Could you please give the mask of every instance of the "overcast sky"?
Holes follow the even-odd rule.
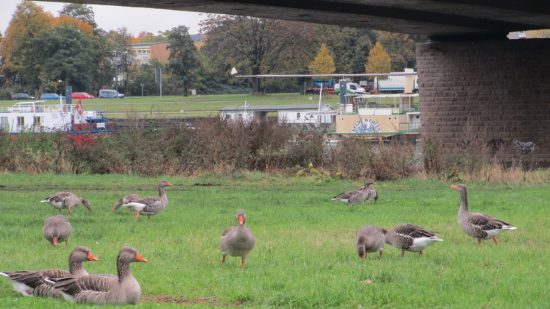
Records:
[[[179,25],[183,25],[189,27],[190,34],[195,34],[199,32],[199,22],[206,18],[206,14],[191,12],[178,11],[143,8],[137,8],[97,5],[90,5],[93,9],[95,13],[95,20],[99,27],[105,30],[115,30],[122,27],[126,27],[132,34],[136,35],[143,31],[151,32],[156,34],[160,31],[168,30]],[[0,0],[0,31],[4,35],[17,5],[23,0]],[[50,2],[34,1],[39,5],[56,16],[58,16],[58,11],[66,4],[62,2]]]

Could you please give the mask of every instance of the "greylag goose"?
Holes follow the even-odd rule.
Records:
[[[470,212],[468,208],[467,191],[466,187],[460,184],[456,184],[451,186],[452,189],[458,191],[460,194],[461,200],[458,215],[458,222],[462,230],[468,235],[476,239],[479,246],[482,240],[492,239],[498,245],[497,235],[508,230],[516,230],[517,227],[487,215],[480,213],[476,213]]]
[[[255,244],[255,238],[250,229],[246,225],[246,216],[244,210],[240,209],[237,213],[237,218],[238,226],[234,226],[226,229],[220,238],[220,248],[222,252],[222,259],[221,263],[223,264],[227,255],[234,256],[240,256],[242,269],[244,272],[245,268],[245,260],[247,255],[253,248]]]
[[[375,201],[379,198],[376,190],[374,187],[374,182],[371,178],[365,184],[365,185],[357,190],[345,192],[338,195],[332,198],[332,200],[337,200],[346,203],[350,205],[360,203],[364,201]]]
[[[140,200],[142,198],[137,194],[130,194],[123,197],[116,202],[113,207],[112,210],[114,212],[123,205]],[[129,211],[133,211],[133,208],[128,206]]]
[[[54,207],[54,208],[58,209],[59,213],[61,212],[61,209],[67,209],[69,214],[71,214],[73,208],[82,203],[89,211],[92,211],[91,206],[87,200],[81,197],[79,197],[74,194],[70,192],[57,192],[52,197],[47,197],[40,202],[43,203],[48,203]]]
[[[69,272],[57,269],[52,269],[33,271],[0,272],[0,274],[10,279],[12,283],[14,290],[25,296],[55,297],[60,298],[62,297],[61,293],[49,285],[45,280],[45,278],[52,277],[65,277],[72,276],[76,277],[87,276],[88,272],[83,268],[82,263],[86,261],[97,261],[98,259],[91,252],[88,248],[77,246],[71,253],[69,257]]]
[[[72,232],[72,227],[68,220],[62,215],[56,215],[49,218],[45,220],[43,228],[43,234],[46,239],[53,245],[51,246],[56,246],[60,242],[66,241],[65,242],[67,246],[68,237],[69,238]]]
[[[149,220],[151,215],[155,215],[162,212],[166,208],[168,204],[168,200],[166,192],[166,187],[173,186],[170,182],[166,181],[161,181],[159,185],[159,197],[147,197],[139,199],[135,201],[131,201],[128,203],[121,205],[124,207],[130,207],[136,210],[135,221],[138,221],[141,212],[142,213],[148,216]]]
[[[141,295],[141,288],[138,282],[132,274],[129,263],[138,262],[146,263],[147,261],[141,254],[131,247],[125,247],[120,250],[116,260],[117,266],[117,277],[105,275],[92,275],[84,277],[53,277],[48,280],[49,284],[53,284],[54,288],[60,291],[65,299],[71,301],[78,303],[101,304],[137,304]]]
[[[403,257],[405,251],[419,252],[421,256],[424,249],[435,242],[444,241],[432,233],[418,226],[410,224],[402,224],[386,231],[386,242],[397,248],[402,250],[400,255]]]
[[[370,225],[365,225],[358,230],[356,234],[356,243],[358,256],[362,259],[366,259],[367,253],[379,252],[380,258],[383,256],[384,245],[386,240],[385,235],[386,230]]]

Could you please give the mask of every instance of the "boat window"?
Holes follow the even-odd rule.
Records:
[[[34,126],[40,126],[42,123],[42,117],[38,116],[34,116]]]
[[[21,128],[25,126],[24,117],[20,116],[18,117],[17,118],[17,126]]]
[[[0,130],[6,131],[10,130],[9,129],[8,117],[0,117]]]
[[[296,119],[299,120],[301,116],[301,113],[298,112],[296,116]]]

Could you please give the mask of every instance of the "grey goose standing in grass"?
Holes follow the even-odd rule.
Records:
[[[386,240],[385,236],[386,230],[370,225],[365,225],[358,230],[356,234],[356,242],[357,254],[361,259],[365,259],[368,253],[379,252],[380,258],[383,256],[384,245]]]
[[[146,197],[121,205],[124,207],[130,207],[136,210],[135,221],[138,221],[140,214],[148,215],[147,216],[149,220],[151,215],[155,215],[162,212],[167,207],[168,203],[168,198],[166,192],[166,187],[173,186],[170,182],[162,180],[159,184],[159,197]]]
[[[378,197],[377,191],[374,187],[375,181],[369,178],[365,184],[365,185],[357,190],[345,192],[338,195],[332,198],[332,200],[337,200],[346,203],[350,205],[360,203],[364,201],[377,201]]]
[[[68,209],[68,214],[72,214],[72,209],[76,207],[77,205],[82,204],[91,212],[91,206],[87,200],[81,197],[77,196],[73,193],[69,192],[56,192],[53,196],[47,197],[40,202],[43,203],[48,203],[58,210],[60,214],[61,209]]]
[[[474,213],[469,211],[468,207],[467,190],[465,186],[460,184],[456,184],[451,186],[452,189],[460,193],[461,200],[458,215],[458,222],[462,230],[468,235],[476,239],[479,246],[482,240],[492,239],[498,245],[497,235],[505,231],[518,229],[516,227],[503,221],[481,213]]]
[[[129,194],[119,199],[114,205],[112,209],[113,213],[123,205],[140,200],[142,198],[137,194]],[[128,206],[129,211],[133,211],[134,210],[132,207]]]
[[[130,267],[130,263],[137,262],[147,263],[146,259],[142,257],[140,253],[133,248],[129,247],[125,247],[120,250],[116,260],[117,268],[117,277],[105,275],[92,275],[84,277],[49,277],[48,282],[56,289],[60,291],[65,299],[71,301],[78,303],[99,304],[137,304],[141,295],[141,288],[138,282],[132,274]]]
[[[222,254],[222,264],[224,263],[227,255],[232,256],[240,256],[242,269],[244,272],[245,268],[245,261],[248,254],[253,248],[255,244],[255,238],[250,229],[246,225],[246,216],[244,210],[240,209],[237,213],[237,218],[238,226],[234,226],[226,229],[220,238],[220,247]]]
[[[72,227],[69,221],[62,215],[56,215],[46,219],[43,226],[43,234],[46,239],[54,246],[61,242],[65,241],[66,246],[72,231]]]
[[[33,271],[0,272],[1,275],[9,278],[12,282],[14,290],[25,296],[53,297],[60,298],[62,297],[61,293],[45,282],[45,278],[52,277],[68,277],[73,276],[75,277],[88,276],[88,272],[83,268],[82,263],[86,261],[97,261],[98,259],[91,252],[88,248],[77,246],[71,253],[69,257],[69,271],[66,271],[58,269],[52,269]]]
[[[403,257],[405,251],[419,252],[421,256],[424,249],[435,242],[444,241],[432,233],[418,226],[410,224],[403,224],[395,227],[395,228],[386,230],[386,242],[399,249],[401,249],[401,256]]]

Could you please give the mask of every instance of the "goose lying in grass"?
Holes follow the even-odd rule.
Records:
[[[345,192],[338,195],[332,198],[332,200],[337,200],[346,203],[350,205],[360,203],[366,201],[375,201],[379,198],[376,190],[374,187],[374,181],[370,178],[365,184],[365,185],[357,190]]]
[[[423,254],[423,250],[435,242],[444,241],[432,233],[418,226],[410,224],[402,224],[386,231],[386,242],[399,249],[401,249],[401,256],[403,257],[405,251],[419,252],[419,256]]]
[[[76,207],[77,205],[81,204],[85,206],[91,212],[91,206],[87,200],[81,197],[76,196],[74,193],[68,192],[57,192],[52,197],[47,197],[40,202],[43,203],[47,203],[51,205],[59,211],[60,214],[61,209],[67,209],[69,216],[72,212],[72,209]]]
[[[173,186],[170,182],[165,181],[161,181],[159,185],[159,197],[146,197],[121,205],[124,207],[129,207],[135,209],[136,211],[135,221],[137,222],[141,213],[145,214],[150,220],[150,216],[158,214],[165,210],[168,204],[168,200],[166,192],[166,187]]]
[[[365,259],[368,253],[379,252],[380,258],[383,256],[383,253],[385,241],[385,236],[386,230],[370,225],[365,225],[358,230],[356,234],[356,246],[358,255],[361,259]]]
[[[458,215],[458,222],[462,230],[468,235],[476,239],[479,246],[482,240],[492,239],[496,245],[498,242],[496,236],[503,232],[516,229],[518,228],[503,221],[481,213],[476,213],[470,212],[468,208],[467,191],[466,187],[464,185],[456,184],[451,186],[452,189],[460,193],[461,200]]]
[[[83,277],[66,277],[48,278],[47,282],[60,292],[66,300],[72,301],[78,303],[99,304],[137,304],[141,295],[141,288],[138,282],[134,277],[130,269],[130,263],[137,262],[148,262],[133,248],[125,247],[120,250],[116,260],[117,268],[117,277],[102,275],[94,275]]]
[[[62,215],[56,215],[49,218],[45,220],[43,228],[43,234],[46,239],[54,246],[61,242],[65,241],[67,247],[68,239],[72,232],[72,227],[68,220]]]
[[[238,226],[234,226],[226,229],[222,234],[220,241],[220,248],[222,252],[222,259],[221,263],[223,264],[227,255],[232,256],[240,256],[242,269],[244,272],[245,268],[245,261],[248,254],[253,248],[255,244],[255,238],[250,229],[246,225],[246,216],[244,210],[240,209],[237,213]]]
[[[60,292],[48,284],[45,279],[49,277],[77,277],[88,276],[88,272],[83,268],[82,263],[86,261],[97,261],[98,259],[91,252],[88,248],[77,246],[71,253],[69,257],[69,271],[66,271],[58,269],[51,269],[32,271],[0,272],[0,274],[10,279],[12,283],[14,290],[25,296],[33,296],[62,298],[62,296]]]

